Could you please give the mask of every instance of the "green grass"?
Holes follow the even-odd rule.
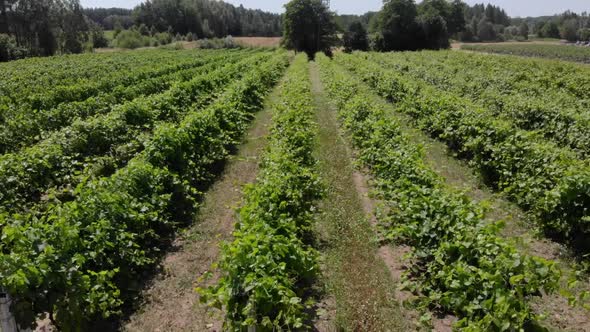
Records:
[[[320,205],[321,214],[317,222],[317,236],[323,243],[324,265],[322,269],[330,293],[334,296],[336,304],[336,313],[335,321],[339,328],[348,331],[410,331],[407,319],[403,319],[402,309],[395,297],[395,284],[383,261],[377,257],[378,242],[374,231],[364,212],[364,207],[353,178],[354,168],[347,143],[340,133],[335,111],[324,95],[316,64],[312,62],[311,69],[312,88],[317,110],[317,122],[321,125],[315,155],[319,161],[320,175],[327,188],[327,195]]]

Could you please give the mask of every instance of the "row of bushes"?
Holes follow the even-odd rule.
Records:
[[[563,147],[568,147],[575,151],[583,159],[590,155],[590,115],[587,111],[587,106],[581,103],[576,91],[568,91],[568,85],[574,85],[581,89],[585,88],[582,82],[590,82],[586,76],[590,71],[583,72],[578,69],[571,69],[562,65],[554,66],[547,62],[541,64],[520,58],[492,58],[459,52],[423,52],[425,53],[385,55],[375,53],[368,55],[370,59],[387,68],[398,70],[418,80],[431,84],[444,91],[448,91],[469,99],[482,106],[492,114],[510,120],[519,128],[530,131],[536,130],[545,137]],[[511,49],[531,52],[536,49],[542,52],[546,45],[520,45],[514,47],[503,45],[483,46],[483,50],[507,51]],[[548,49],[560,48],[564,57],[568,55],[570,47],[551,45]],[[531,67],[543,66],[542,71],[531,72]],[[569,69],[580,73],[564,75],[564,70]],[[503,69],[498,69],[501,62]],[[590,49],[587,53],[590,60]],[[480,46],[473,48],[477,51]]]
[[[158,33],[153,36],[148,36],[142,35],[139,31],[135,30],[124,30],[117,34],[115,38],[112,43],[112,46],[120,48],[133,49],[144,47],[150,47],[155,46],[166,45],[172,43],[173,41],[177,41],[176,36],[166,32]],[[184,39],[179,36],[179,41]]]
[[[133,49],[144,47],[149,47],[164,46],[176,42],[189,41],[187,42],[197,41],[196,35],[190,33],[185,36],[178,34],[174,35],[167,32],[157,33],[152,36],[150,35],[144,35],[136,30],[124,30],[117,34],[111,45],[118,48]],[[198,47],[205,49],[228,49],[240,47],[231,35],[224,38],[203,39],[198,41]]]
[[[55,203],[40,215],[29,214],[0,219],[2,241],[0,245],[0,286],[11,294],[14,300],[12,309],[22,327],[33,326],[39,317],[47,313],[56,327],[62,331],[82,331],[97,318],[119,315],[123,304],[135,298],[146,273],[157,261],[162,249],[170,239],[168,235],[181,225],[192,220],[200,190],[210,184],[218,172],[218,168],[247,126],[253,112],[259,110],[267,92],[282,74],[287,64],[287,54],[276,54],[270,60],[260,64],[226,89],[224,93],[207,109],[191,109],[179,125],[160,125],[143,152],[133,158],[126,167],[120,169],[110,177],[91,179],[77,186],[75,200],[65,203]]]
[[[113,77],[108,84],[103,84],[98,80],[90,83],[56,88],[36,95],[30,96],[28,101],[31,105],[24,103],[17,107],[11,108],[11,112],[4,112],[4,123],[0,123],[0,153],[12,152],[35,143],[47,136],[52,132],[70,124],[76,118],[84,119],[97,114],[104,114],[110,112],[115,105],[124,103],[140,96],[147,96],[164,91],[172,86],[176,82],[185,81],[217,64],[219,59],[231,55],[225,54],[219,56],[203,54],[201,57],[187,61],[179,58],[178,63],[174,65],[162,64],[151,69],[134,71],[126,77]]]
[[[223,87],[234,79],[240,77],[248,69],[268,58],[266,54],[251,58],[247,58],[236,63],[230,63],[223,66],[223,61],[204,67],[204,71],[198,72],[188,81],[178,83],[167,91],[144,98],[139,98],[117,106],[110,112],[75,122],[59,131],[54,132],[46,139],[35,145],[15,153],[0,155],[0,201],[5,211],[22,211],[23,206],[34,204],[48,189],[65,185],[75,185],[75,175],[92,164],[93,159],[104,155],[113,157],[110,168],[117,168],[116,165],[125,164],[142,146],[141,141],[150,136],[146,133],[163,122],[176,123],[189,111],[207,105]]]
[[[333,64],[325,57],[319,57],[322,77],[329,94],[335,101],[345,128],[351,132],[354,145],[359,149],[359,158],[363,165],[369,168],[375,180],[378,197],[383,206],[378,215],[379,223],[387,239],[404,243],[413,247],[408,274],[412,291],[419,296],[422,307],[455,315],[459,318],[456,326],[466,331],[520,331],[534,317],[528,300],[542,292],[551,292],[556,289],[560,274],[555,264],[544,259],[521,254],[501,237],[498,225],[485,223],[482,208],[469,200],[464,194],[456,192],[446,186],[445,182],[425,164],[423,148],[413,144],[394,115],[394,107],[375,100],[376,96],[349,74]]]
[[[442,92],[426,84],[407,77],[398,71],[385,69],[382,66],[362,58],[362,54],[352,56],[348,55],[337,56],[337,61],[358,75],[382,96],[392,101],[403,105],[399,110],[412,116],[421,128],[437,138],[442,140],[479,170],[484,180],[491,186],[502,191],[512,200],[523,208],[532,212],[549,235],[569,243],[574,248],[585,254],[590,253],[590,245],[587,240],[590,235],[588,224],[590,217],[590,166],[587,160],[580,160],[571,150],[561,148],[546,140],[537,133],[524,131],[514,126],[512,122],[500,119],[482,110],[468,100],[446,92]]]
[[[223,246],[220,267],[225,273],[217,285],[201,291],[203,301],[216,306],[224,306],[227,313],[227,321],[231,330],[242,331],[253,327],[266,331],[303,330],[307,318],[304,298],[310,282],[319,271],[317,252],[305,241],[312,227],[314,207],[322,192],[319,182],[312,153],[315,142],[311,88],[306,55],[298,55],[280,88],[280,100],[273,104],[273,126],[269,140],[269,146],[261,164],[261,170],[256,183],[246,189],[244,205],[239,211],[239,218],[234,235],[235,240]]]

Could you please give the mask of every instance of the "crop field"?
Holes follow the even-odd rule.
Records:
[[[582,46],[551,44],[531,43],[499,43],[495,44],[488,44],[484,45],[470,44],[462,44],[461,49],[465,50],[490,53],[506,54],[523,56],[556,59],[590,64],[590,47]]]
[[[590,330],[590,94],[590,67],[562,61],[447,51],[334,54],[333,59],[319,53],[312,62],[304,55],[264,47],[227,50],[148,50],[30,59],[0,64],[0,288],[10,297],[15,321],[23,328],[49,325],[59,331],[100,330],[151,331],[280,331],[284,330],[351,331],[485,331]]]

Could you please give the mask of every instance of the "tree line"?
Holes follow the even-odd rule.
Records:
[[[0,0],[0,62],[29,56],[48,56],[59,52],[63,54],[72,53],[81,53],[92,39],[96,26],[87,20],[83,13],[82,8],[78,0]]]
[[[106,30],[126,30],[134,27],[138,28],[143,25],[147,27],[152,34],[166,32],[184,35],[193,34],[198,38],[225,37],[229,35],[236,36],[260,36],[277,37],[282,34],[281,15],[253,9],[246,9],[241,5],[237,7],[225,2],[206,0],[148,0],[132,9],[112,8],[88,8],[83,10],[86,16]]]
[[[119,27],[123,29],[130,29],[134,24],[133,13],[133,9],[115,8],[84,8],[83,12],[88,18],[99,25],[105,30],[115,30],[116,27]]]
[[[449,38],[466,30],[466,13],[468,6],[460,0],[449,1],[443,0],[425,0],[418,4],[413,0],[385,0],[383,7],[379,12],[356,17],[352,16],[338,17],[327,8],[321,0],[293,0],[286,5],[286,12],[284,16],[284,28],[283,43],[287,47],[306,52],[312,57],[318,51],[329,53],[331,47],[337,45],[339,40],[336,36],[339,24],[350,22],[347,30],[344,34],[342,40],[345,51],[359,50],[392,51],[430,49],[443,49],[449,47]]]
[[[579,14],[569,11],[567,11],[559,15],[539,17],[530,17],[513,19],[513,24],[526,24],[531,27],[531,32],[542,38],[560,38],[572,42],[581,41],[590,42],[590,15],[586,11]]]
[[[199,0],[149,0],[136,7],[133,11],[134,24],[138,26],[142,24],[159,32],[170,31],[184,35],[188,33],[193,33],[199,38],[234,36],[280,36],[282,32],[281,15],[265,12],[261,10],[246,9],[242,6],[237,7],[221,1]]]
[[[114,46],[122,45],[143,46],[156,46],[176,40],[192,40],[198,38],[224,37],[229,35],[238,36],[278,36],[282,35],[281,15],[257,10],[246,9],[242,6],[237,7],[221,1],[201,0],[148,0],[132,10],[117,8],[97,8],[83,9],[78,0],[0,0],[0,62],[32,56],[47,56],[58,54],[81,53],[95,48],[109,46],[109,41],[105,38],[104,30],[115,30],[115,34],[121,36]]]

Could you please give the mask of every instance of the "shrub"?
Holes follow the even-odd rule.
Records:
[[[588,42],[590,41],[590,28],[583,28],[585,29],[580,29],[578,33],[579,37],[579,39],[583,41]]]
[[[235,39],[230,35],[223,39],[223,48],[238,48],[239,46],[235,41]]]
[[[92,33],[92,37],[93,47],[96,48],[101,48],[108,47],[109,42],[107,38],[105,36],[103,30],[98,30],[100,31],[95,31]]]
[[[115,45],[120,48],[134,49],[142,47],[150,46],[150,38],[146,36],[142,36],[138,31],[134,30],[125,30],[118,34],[114,42]]]
[[[240,45],[236,43],[235,39],[231,36],[222,39],[218,38],[216,38],[208,39],[206,38],[199,41],[199,48],[206,49],[225,49],[238,48],[241,46]]]
[[[172,41],[172,36],[170,33],[166,32],[161,32],[163,33],[156,33],[154,36],[159,45],[163,45],[170,44]]]

